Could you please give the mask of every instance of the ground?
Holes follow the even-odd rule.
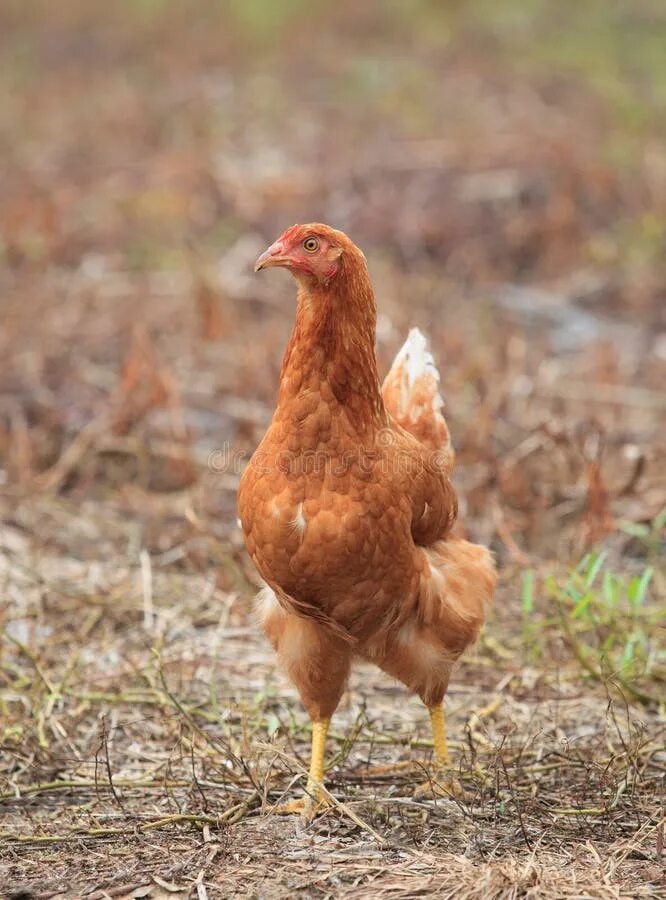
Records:
[[[0,281],[2,308],[0,391],[0,573],[5,601],[0,610],[0,891],[6,897],[288,897],[298,890],[308,897],[625,898],[665,896],[663,786],[666,771],[663,631],[666,476],[664,471],[666,346],[666,79],[664,10],[660,3],[494,3],[385,5],[243,2],[192,4],[150,0],[103,7],[82,1],[10,3],[0,11],[1,74]],[[493,548],[502,572],[496,603],[479,643],[457,668],[447,702],[452,759],[465,793],[428,799],[414,793],[431,771],[427,717],[418,701],[370,667],[357,666],[333,724],[327,780],[334,805],[309,825],[270,813],[271,803],[302,793],[309,738],[307,718],[255,623],[251,605],[257,582],[236,525],[235,494],[240,472],[270,418],[294,306],[289,278],[252,276],[252,261],[285,226],[314,218],[342,227],[365,249],[379,298],[378,353],[384,371],[412,324],[427,332],[438,363],[456,452],[462,531]],[[373,766],[407,760],[415,767],[382,776]]]

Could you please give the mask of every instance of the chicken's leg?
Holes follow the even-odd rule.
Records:
[[[321,784],[323,780],[324,771],[325,749],[325,743],[330,723],[330,719],[324,719],[320,721],[313,722],[312,729],[311,758],[307,789],[309,794],[316,795],[317,799],[322,800]]]
[[[406,631],[410,636],[410,643],[398,642],[388,647],[385,655],[379,660],[373,656],[373,661],[378,662],[382,670],[401,681],[417,693],[428,710],[433,740],[435,763],[434,769],[438,774],[449,767],[449,759],[443,702],[448,685],[451,666],[450,657],[442,652],[442,662],[437,670],[433,671],[433,647],[426,641],[418,638],[417,626],[410,624]],[[416,760],[410,760],[370,766],[362,773],[369,778],[377,777],[384,778],[403,773],[416,774],[423,771],[423,764]]]
[[[431,724],[435,762],[433,774],[429,781],[421,785],[416,789],[415,796],[421,797],[428,796],[459,796],[465,793],[458,779],[451,775],[446,729],[445,713],[443,704],[428,707]]]
[[[445,717],[443,704],[428,706],[432,733],[436,770],[439,774],[449,768],[450,761],[446,733]],[[367,776],[385,776],[396,775],[402,772],[414,772],[417,768],[417,764],[413,761],[404,761],[370,767],[363,773]]]
[[[306,791],[306,797],[281,804],[272,808],[272,812],[279,815],[300,814],[307,819],[311,818],[315,811],[316,807],[325,803],[325,797],[322,787],[324,773],[325,747],[326,738],[330,723],[330,718],[312,722],[312,736],[310,766]]]
[[[318,807],[325,805],[325,797],[321,787],[324,773],[325,744],[331,718],[339,702],[348,676],[351,656],[349,645],[335,635],[308,619],[285,612],[275,603],[265,611],[263,625],[278,653],[281,663],[298,690],[312,722],[312,745],[306,798],[273,807],[272,812],[283,814],[300,813],[307,819],[311,819]]]
[[[435,757],[437,765],[441,769],[447,768],[450,762],[447,742],[445,716],[443,705],[428,707],[431,724]]]

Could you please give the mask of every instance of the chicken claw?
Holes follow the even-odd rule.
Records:
[[[315,801],[312,797],[307,796],[269,807],[268,810],[272,815],[299,815],[303,823],[310,823],[315,817],[319,813],[330,807],[330,804],[322,797]]]
[[[269,808],[270,812],[277,815],[285,815],[300,814],[302,820],[308,822],[312,820],[317,812],[330,805],[327,801],[321,786],[323,780],[324,772],[325,743],[330,723],[330,719],[323,719],[312,723],[312,735],[311,758],[307,787],[307,795],[299,799],[286,802]]]
[[[414,799],[450,798],[461,798],[465,796],[465,791],[461,782],[450,769],[438,769],[427,781],[417,786],[413,793]]]
[[[393,762],[376,764],[365,767],[358,773],[364,778],[372,779],[375,778],[388,778],[403,775],[415,775],[424,768],[415,760],[402,760]]]

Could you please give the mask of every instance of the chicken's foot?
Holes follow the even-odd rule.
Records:
[[[372,764],[361,769],[358,773],[361,777],[370,779],[377,778],[385,779],[403,774],[414,775],[424,768],[415,760],[401,760],[395,762]]]
[[[310,767],[305,798],[294,800],[269,808],[272,813],[280,815],[300,814],[305,821],[310,821],[319,809],[328,805],[322,787],[324,772],[325,744],[330,722],[330,718],[312,722],[312,738]]]
[[[428,708],[432,731],[435,762],[434,770],[431,778],[423,784],[418,786],[414,793],[414,797],[438,796],[442,797],[461,796],[464,792],[458,779],[452,774],[446,732],[446,724],[443,704]]]
[[[442,705],[428,708],[431,723],[435,761],[435,768],[438,772],[447,770],[450,764],[446,734],[445,719]],[[423,771],[423,765],[416,760],[408,760],[370,766],[363,770],[362,774],[366,777],[389,777],[393,775],[397,776],[403,773],[414,774]]]

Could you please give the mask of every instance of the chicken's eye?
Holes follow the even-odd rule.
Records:
[[[319,248],[319,242],[316,238],[311,236],[307,238],[303,241],[303,247],[307,252],[312,253],[316,252]]]

